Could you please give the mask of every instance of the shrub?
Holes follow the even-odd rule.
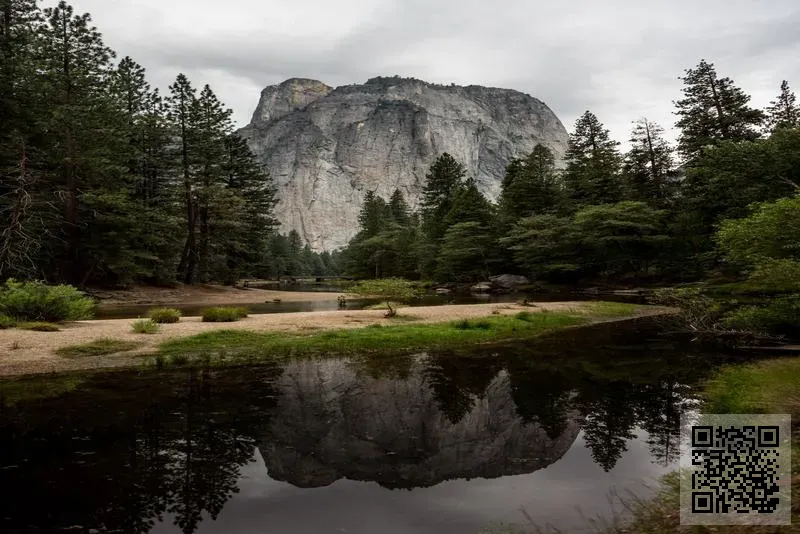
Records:
[[[202,311],[202,322],[234,322],[239,320],[248,316],[248,309],[237,307],[217,307],[213,308],[208,308]]]
[[[71,320],[89,319],[93,317],[94,307],[94,301],[72,286],[66,285],[49,286],[41,282],[19,282],[10,278],[0,289],[0,314],[7,315],[18,321],[36,321],[57,322]]]
[[[386,317],[392,317],[396,315],[396,305],[393,305],[393,300],[408,300],[420,297],[423,293],[419,286],[419,284],[398,278],[385,278],[387,279],[366,280],[360,282],[351,288],[349,292],[366,297],[379,297],[384,299],[387,310]]]
[[[149,311],[148,316],[153,322],[162,324],[175,323],[179,322],[182,314],[179,310],[172,308],[156,308]]]
[[[0,314],[0,330],[14,327],[16,323],[14,319],[6,315]]]
[[[767,333],[773,333],[789,335],[797,335],[800,331],[800,298],[782,298],[773,300],[764,307],[754,306],[743,306],[727,314],[723,321],[725,326],[736,329]]]
[[[143,334],[153,334],[157,333],[160,329],[160,325],[152,319],[140,319],[132,322],[132,328],[133,332]]]
[[[61,331],[58,325],[53,323],[40,321],[36,321],[34,322],[27,322],[19,323],[15,326],[19,329],[33,331],[46,332],[52,332]]]
[[[471,321],[465,319],[454,323],[454,327],[461,330],[474,330],[476,329],[487,330],[491,329],[491,323],[485,320]]]

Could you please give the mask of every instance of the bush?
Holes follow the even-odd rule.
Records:
[[[12,318],[6,315],[0,314],[0,330],[14,327],[16,325],[16,321]]]
[[[773,300],[765,306],[744,306],[733,311],[725,316],[723,323],[730,328],[766,333],[772,333],[788,335],[796,335],[800,333],[800,298],[783,298]]]
[[[153,322],[162,324],[175,323],[179,322],[182,314],[179,310],[172,308],[156,308],[149,311],[148,316]]]
[[[18,282],[10,278],[0,289],[0,314],[9,316],[18,321],[34,321],[57,322],[63,321],[89,319],[93,317],[94,309],[94,301],[72,286],[67,285],[49,286],[41,282]]]
[[[44,332],[53,332],[60,331],[59,325],[49,322],[37,321],[35,322],[27,322],[19,323],[15,326],[19,329],[26,330]]]
[[[132,328],[133,332],[143,334],[153,334],[157,333],[160,329],[160,325],[152,319],[140,319],[132,322]]]
[[[485,320],[470,321],[466,319],[454,323],[454,327],[460,330],[474,330],[476,329],[487,330],[491,329],[491,323]]]
[[[202,315],[202,322],[234,322],[239,320],[248,316],[248,309],[237,307],[216,307],[203,310]]]

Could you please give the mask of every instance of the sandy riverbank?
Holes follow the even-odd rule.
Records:
[[[384,312],[379,310],[344,310],[340,311],[308,312],[253,315],[235,323],[203,323],[199,317],[184,317],[179,323],[162,325],[161,331],[155,335],[136,334],[131,331],[132,319],[114,319],[72,322],[64,325],[60,332],[37,332],[12,329],[0,330],[0,376],[7,376],[139,365],[142,357],[155,351],[159,344],[167,340],[214,330],[229,329],[258,331],[311,332],[327,329],[356,328],[378,323],[385,325],[398,323],[383,317]],[[590,304],[584,302],[548,302],[529,307],[511,304],[446,305],[442,306],[403,308],[400,314],[412,316],[415,324],[477,318],[498,314],[513,314],[523,310],[534,312],[579,310]],[[136,341],[143,344],[137,351],[103,356],[72,359],[59,356],[54,352],[63,347],[86,343],[102,338]],[[637,315],[663,313],[663,309],[656,308],[648,309],[642,308]]]
[[[136,286],[130,289],[122,290],[89,290],[89,294],[98,299],[99,306],[170,305],[185,306],[206,305],[210,306],[226,304],[258,304],[279,299],[283,302],[302,302],[326,300],[334,300],[343,293],[333,292],[302,292],[267,290],[251,288],[236,288],[228,286],[210,285],[200,285],[198,286],[179,286],[175,288],[164,288],[148,286]]]

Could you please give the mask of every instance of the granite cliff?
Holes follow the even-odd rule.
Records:
[[[435,85],[414,79],[394,77],[369,79],[365,84],[332,88],[317,80],[293,79],[264,89],[250,124],[239,131],[276,180],[279,200],[276,215],[286,233],[294,228],[316,250],[332,250],[346,245],[358,230],[357,216],[365,193],[370,190],[387,199],[396,188],[403,192],[412,208],[417,206],[429,166],[443,152],[448,152],[465,165],[483,193],[493,201],[498,195],[505,168],[510,159],[527,155],[538,142],[548,146],[560,160],[566,150],[567,132],[557,117],[543,102],[518,91],[478,86]]]
[[[441,401],[425,372],[429,357],[420,354],[407,377],[377,379],[360,376],[358,370],[344,360],[302,361],[289,363],[274,386],[280,393],[258,445],[270,477],[301,487],[326,486],[342,478],[376,482],[387,488],[428,487],[447,480],[477,477],[491,478],[530,473],[548,466],[560,459],[573,444],[581,428],[581,421],[577,413],[569,413],[563,431],[552,437],[537,423],[523,421],[517,411],[508,374],[504,370],[489,378],[481,397],[472,396],[472,405],[458,421],[454,422],[441,410]]]

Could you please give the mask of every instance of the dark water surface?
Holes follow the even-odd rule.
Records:
[[[644,321],[569,331],[537,342],[487,349],[374,358],[322,359],[253,367],[139,373],[123,372],[0,383],[0,532],[253,533],[474,534],[487,527],[529,521],[577,533],[586,530],[586,517],[609,513],[610,492],[641,491],[677,461],[681,413],[694,405],[692,386],[731,356],[700,352],[688,342],[661,337],[653,323]]]

